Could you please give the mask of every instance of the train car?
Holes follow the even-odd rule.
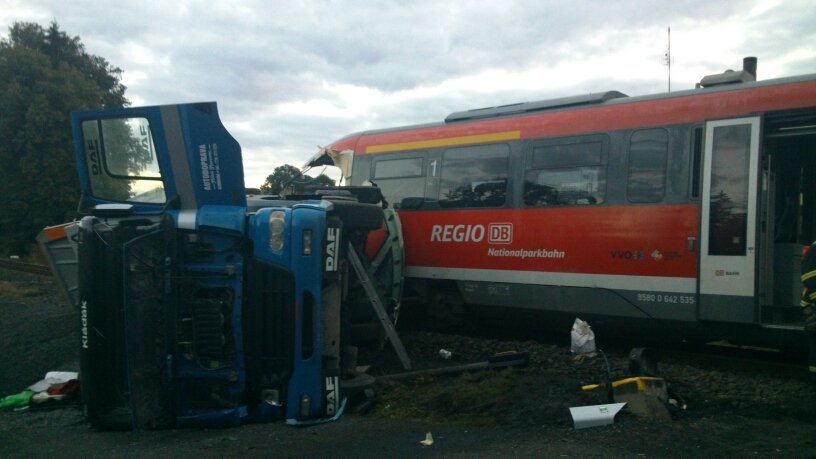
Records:
[[[593,327],[651,333],[664,340],[723,340],[780,347],[799,346],[803,340],[799,275],[801,251],[816,238],[816,74],[756,81],[756,58],[745,58],[742,70],[706,76],[694,89],[632,98],[616,91],[457,112],[436,123],[349,134],[318,153],[309,164],[337,164],[353,186],[373,181],[399,210],[403,226],[408,283],[428,307],[428,313],[440,320],[475,311],[528,312],[520,316],[545,317],[544,323],[568,330],[575,317],[594,319]]]

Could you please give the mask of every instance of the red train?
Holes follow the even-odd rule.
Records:
[[[424,299],[430,314],[442,320],[470,310],[530,312],[565,330],[576,316],[592,319],[594,328],[653,330],[663,339],[726,340],[777,346],[797,345],[801,337],[799,264],[802,248],[816,239],[816,74],[756,82],[756,58],[745,58],[743,69],[705,77],[695,89],[633,98],[616,91],[451,113],[443,122],[355,133],[336,141],[310,161],[312,165],[335,163],[352,186],[374,182],[399,212],[403,227],[409,286]]]

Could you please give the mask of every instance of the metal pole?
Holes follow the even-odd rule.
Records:
[[[357,275],[359,280],[365,291],[376,314],[377,314],[384,329],[405,370],[411,370],[411,364],[410,359],[393,325],[386,312],[382,302],[371,280],[361,262],[351,242],[348,243],[348,257],[350,262]]]

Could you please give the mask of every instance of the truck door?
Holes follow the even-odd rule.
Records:
[[[134,213],[148,213],[160,211],[166,205],[176,217],[179,228],[194,229],[200,208],[209,205],[229,205],[244,208],[246,204],[240,146],[226,130],[220,121],[215,103],[202,103],[76,112],[72,113],[73,134],[79,169],[82,192],[81,208],[87,212],[95,205],[109,203],[127,203],[133,205]]]
[[[701,226],[701,251],[699,275],[700,305],[700,319],[747,323],[757,321],[756,288],[755,270],[757,251],[756,219],[757,205],[758,173],[759,117],[706,122],[705,137]]]

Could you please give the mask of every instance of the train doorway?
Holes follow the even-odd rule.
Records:
[[[762,182],[760,204],[760,242],[759,279],[760,321],[765,324],[801,324],[799,305],[801,290],[800,274],[802,249],[816,240],[816,111],[808,110],[769,114],[765,116],[763,126],[762,165]]]

